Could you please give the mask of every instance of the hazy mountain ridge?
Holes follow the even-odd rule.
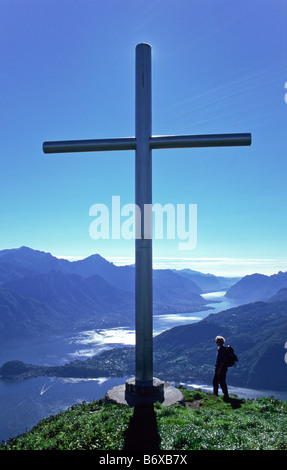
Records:
[[[21,336],[45,334],[69,328],[94,327],[130,326],[134,324],[134,297],[135,283],[134,279],[135,271],[134,266],[116,266],[97,254],[78,261],[71,262],[67,260],[57,258],[48,253],[25,247],[0,251],[0,286],[2,290],[2,302],[0,308],[0,338],[17,336],[21,331]],[[154,314],[182,312],[191,312],[204,309],[207,301],[201,297],[202,292],[206,290],[199,286],[191,279],[169,269],[162,269],[153,271],[153,289]],[[27,301],[29,301],[30,316],[33,321],[29,320]],[[13,308],[17,303],[18,309]],[[37,317],[37,308],[40,313]],[[3,291],[7,291],[6,297]]]
[[[27,299],[32,299],[42,303],[49,309],[58,312],[58,316],[63,320],[59,323],[54,321],[54,329],[61,327],[62,323],[67,322],[74,328],[86,322],[93,322],[98,326],[106,324],[115,325],[119,324],[119,319],[115,314],[120,314],[121,322],[132,322],[133,304],[133,296],[122,292],[109,284],[99,276],[95,275],[85,279],[78,275],[65,273],[53,270],[46,273],[39,274],[29,277],[15,280],[4,284],[2,288],[10,292],[21,296]]]
[[[65,328],[65,321],[58,313],[44,303],[30,298],[23,298],[22,296],[0,287],[0,310],[1,314],[0,319],[0,338],[7,339],[7,338],[23,336],[27,334],[32,335],[38,335],[40,331],[47,333],[55,332],[55,326]]]
[[[134,266],[117,267],[97,254],[75,263],[56,258],[49,254],[24,247],[18,249],[0,251],[0,338],[43,334],[72,329],[123,326],[130,326],[134,321]],[[167,380],[188,381],[210,381],[213,373],[215,355],[214,338],[217,334],[223,335],[235,348],[240,360],[237,367],[229,371],[230,382],[236,385],[280,390],[287,387],[287,379],[284,347],[287,339],[287,289],[283,287],[287,273],[280,273],[272,276],[256,275],[244,277],[227,291],[240,294],[246,287],[245,300],[254,287],[255,297],[263,294],[268,300],[250,303],[209,316],[199,322],[185,326],[178,326],[161,334],[154,339],[154,360],[155,374]],[[170,270],[154,270],[154,310],[162,313],[204,308],[205,302],[201,296],[204,286],[199,286],[187,275],[210,279],[209,275],[201,276],[194,271],[181,273]],[[70,376],[88,376],[95,374],[114,376],[122,373],[126,375],[133,375],[134,359],[133,348],[124,348],[106,352],[87,361],[75,361],[53,371],[49,369],[46,373]],[[27,373],[39,374],[39,369],[28,369]],[[268,295],[275,291],[275,296]]]
[[[203,273],[189,269],[184,269],[180,270],[172,270],[182,276],[192,280],[196,283],[197,286],[200,287],[203,293],[210,292],[221,291],[225,291],[227,290],[241,279],[241,277],[230,277],[216,276],[212,274],[208,273]]]
[[[230,298],[239,299],[247,303],[251,302],[260,301],[266,301],[276,294],[279,290],[283,288],[287,288],[287,272],[281,272],[281,271],[276,274],[269,276],[261,274],[255,273],[257,274],[248,275],[244,277],[228,289],[225,295]]]
[[[129,324],[133,321],[134,297],[132,293],[124,292],[108,283],[101,277],[95,274],[86,278],[73,272],[74,265],[69,261],[55,258],[51,254],[24,247],[17,249],[0,251],[0,277],[2,296],[2,301],[0,307],[0,337],[10,337],[38,335],[70,329],[93,327],[113,327],[124,323]]]
[[[274,295],[269,299],[270,302],[285,301],[287,301],[287,288],[282,288]]]

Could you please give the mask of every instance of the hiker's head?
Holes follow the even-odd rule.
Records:
[[[217,345],[220,346],[224,344],[225,340],[222,336],[217,336],[215,339]]]

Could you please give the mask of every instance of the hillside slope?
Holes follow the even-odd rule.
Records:
[[[185,405],[174,405],[166,408],[158,404],[149,407],[137,408],[106,404],[103,400],[76,405],[64,412],[43,420],[29,432],[0,446],[0,450],[106,450],[110,452],[114,450],[138,450],[153,451],[164,450],[168,451],[179,450],[287,450],[287,404],[272,398],[264,398],[244,401],[234,397],[230,403],[224,403],[222,398],[198,390],[192,391],[181,388],[185,401]],[[188,459],[186,463],[191,464],[195,455],[186,454]],[[97,463],[98,455],[93,453],[93,460]]]
[[[163,380],[187,383],[212,383],[216,353],[215,336],[220,334],[226,338],[226,343],[233,346],[239,359],[238,363],[228,370],[228,384],[237,386],[279,391],[287,389],[287,365],[285,361],[286,350],[285,346],[287,335],[287,302],[276,302],[272,303],[256,302],[213,314],[196,323],[175,327],[162,333],[154,338],[154,376],[158,377]],[[40,375],[72,377],[130,376],[134,375],[134,348],[126,347],[106,351],[101,354],[83,361],[77,360],[58,367],[44,367],[29,365],[23,365],[15,371],[13,363],[6,363],[0,369],[0,373],[3,379],[18,379]]]
[[[216,352],[214,341],[215,335],[222,335],[226,340],[226,344],[231,344],[234,348],[239,359],[238,363],[228,371],[228,380],[231,384],[254,388],[274,390],[287,390],[287,365],[284,360],[286,351],[285,346],[287,335],[287,302],[276,302],[272,303],[256,302],[227,310],[216,314],[212,314],[197,323],[184,326],[179,326],[165,332],[155,338],[154,345],[155,356],[158,371],[164,371],[178,380],[186,381],[187,376],[190,381],[210,381],[213,374]]]

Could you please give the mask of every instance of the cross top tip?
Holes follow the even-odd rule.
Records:
[[[151,45],[148,43],[139,43],[138,45],[137,43],[136,49],[143,48],[147,48],[151,49]]]

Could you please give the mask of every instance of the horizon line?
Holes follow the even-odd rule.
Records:
[[[257,274],[261,274],[269,276],[277,273],[281,271],[287,272],[287,260],[272,257],[268,258],[260,258],[220,257],[187,257],[165,256],[155,256],[153,259],[153,269],[170,269],[179,270],[188,269],[200,272],[204,274],[212,274],[216,276],[231,277],[243,277],[247,275]],[[118,266],[134,265],[135,261],[135,256],[120,256],[106,255],[98,253],[90,253],[85,256],[75,255],[54,254],[47,250],[31,248],[31,250],[49,253],[56,258],[61,259],[65,259],[70,262],[80,261],[97,254],[108,261]],[[10,250],[14,250],[30,247],[23,245],[16,248],[5,248],[0,251]]]
[[[201,272],[205,274],[213,274],[217,276],[242,277],[246,275],[257,274],[269,275],[276,274],[281,271],[287,271],[287,260],[282,260],[274,258],[245,258],[223,257],[200,257],[196,258],[172,257],[155,256],[153,259],[153,269],[172,269],[179,270],[188,269]],[[131,256],[104,256],[99,253],[93,253],[98,254],[108,261],[118,266],[134,265],[136,259]],[[55,257],[62,259],[66,259],[71,262],[86,259],[94,254],[86,256],[75,256],[55,255]]]

